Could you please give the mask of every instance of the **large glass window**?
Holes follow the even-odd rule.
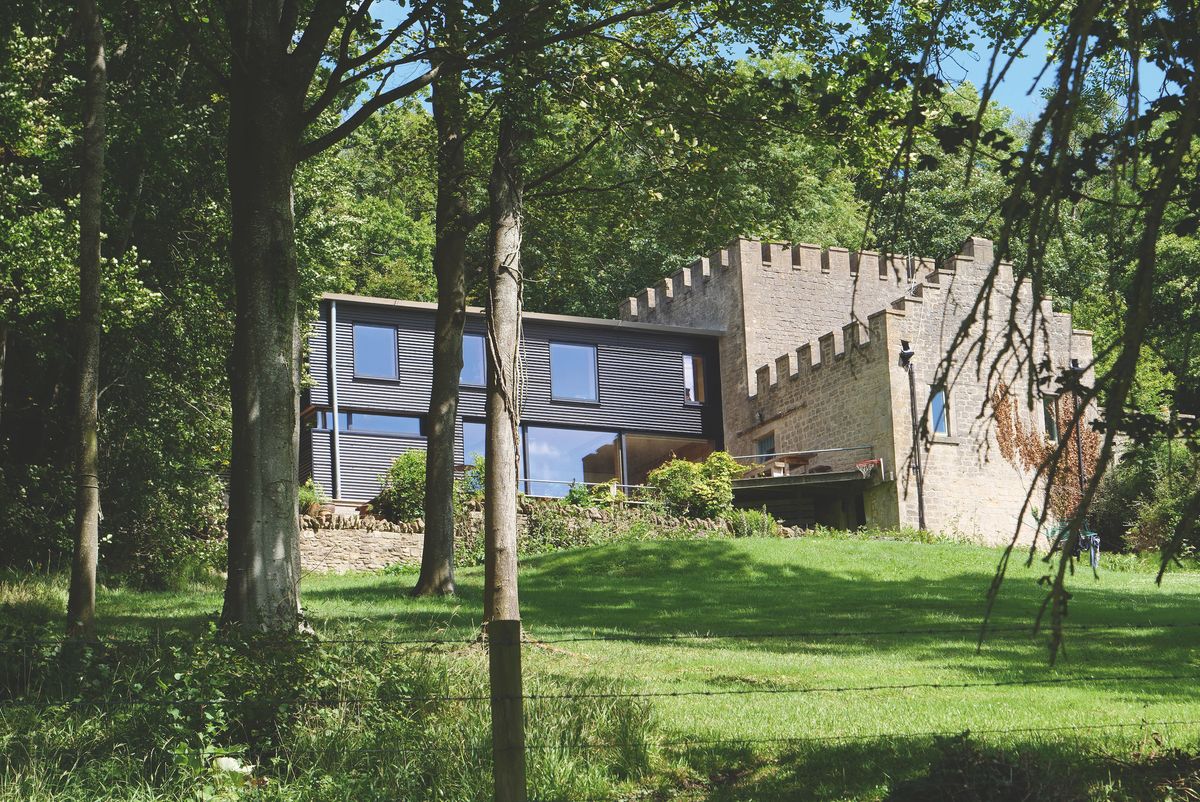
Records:
[[[473,421],[463,421],[463,451],[465,464],[473,464],[476,460],[485,456],[486,448],[486,427],[483,422]]]
[[[627,434],[625,438],[625,464],[627,471],[626,483],[632,485],[645,484],[650,471],[673,459],[683,459],[700,462],[714,450],[714,441],[708,440],[685,438]]]
[[[597,382],[597,359],[595,346],[561,343],[550,343],[551,376],[551,393],[554,400],[593,402],[598,401]]]
[[[949,415],[946,390],[942,388],[935,388],[931,401],[931,412],[932,430],[935,435],[949,436]]]
[[[704,362],[702,357],[698,355],[684,354],[683,358],[684,380],[684,401],[688,404],[703,404],[705,400],[705,385]]]
[[[353,327],[354,373],[356,377],[398,380],[397,330],[393,327],[378,325],[356,323]]]
[[[463,366],[460,376],[460,384],[467,386],[484,386],[486,382],[485,341],[483,335],[470,334],[465,334],[463,338]]]
[[[526,430],[527,491],[530,495],[545,496],[564,496],[572,483],[601,483],[614,479],[621,481],[621,462],[619,436],[611,432],[528,426]]]
[[[422,421],[420,417],[389,414],[339,411],[338,420],[340,432],[362,432],[416,436],[422,436]],[[332,429],[332,411],[323,410],[318,413],[317,427],[321,429]]]
[[[1059,429],[1057,413],[1057,397],[1045,397],[1042,402],[1043,408],[1044,424],[1046,436],[1051,442],[1057,442],[1059,438]]]

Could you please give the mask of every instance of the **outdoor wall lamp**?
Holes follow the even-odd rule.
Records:
[[[910,413],[912,424],[912,442],[913,464],[915,475],[917,496],[919,529],[926,530],[925,510],[923,500],[923,473],[920,450],[919,422],[917,412],[914,369],[912,363],[915,352],[908,340],[902,340],[899,355],[899,365],[905,369],[908,375],[910,395]]]

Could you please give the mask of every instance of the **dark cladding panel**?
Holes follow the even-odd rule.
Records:
[[[309,403],[320,406],[330,403],[328,395],[328,361],[329,357],[327,348],[328,320],[328,303],[322,303],[319,317],[310,322],[307,340],[308,354],[308,370],[310,385],[307,391]]]
[[[369,500],[378,495],[381,487],[380,479],[386,474],[395,458],[408,451],[425,449],[425,438],[419,437],[384,436],[341,432],[339,436],[341,459],[340,496],[345,499]]]

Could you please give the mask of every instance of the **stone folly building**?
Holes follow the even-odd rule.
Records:
[[[1056,400],[1031,385],[1023,358],[1053,377],[1076,360],[1086,368],[1092,361],[1091,334],[1073,328],[1071,318],[1014,281],[1010,265],[999,264],[987,307],[975,308],[993,266],[992,242],[972,237],[958,254],[940,261],[803,245],[791,246],[740,239],[624,302],[618,321],[529,313],[524,324],[520,489],[530,496],[562,496],[573,483],[614,483],[628,491],[644,483],[649,470],[671,458],[701,459],[715,449],[726,449],[750,468],[735,484],[736,504],[769,509],[789,525],[918,526],[917,457],[922,468],[925,528],[992,542],[1010,539],[1031,481],[1031,470],[999,442],[991,410],[1004,389],[1024,432],[1047,444],[1059,437]],[[345,508],[369,501],[395,455],[425,446],[425,424],[432,373],[432,305],[344,295],[326,295],[308,340],[310,386],[302,402],[301,480],[312,477]],[[483,378],[486,372],[483,312],[468,309],[456,452],[465,464],[482,449]],[[1001,353],[1009,331],[1037,332],[1023,352]],[[955,350],[946,382],[936,376],[966,320],[966,340]],[[912,382],[899,357],[905,342],[911,351]],[[921,432],[914,438],[913,404]]]
[[[919,518],[913,441],[918,439],[926,529],[992,542],[1011,539],[1033,475],[1031,470],[1003,456],[991,412],[998,393],[1006,389],[1027,430],[1036,431],[1048,446],[1058,440],[1060,422],[1054,382],[1033,388],[1020,358],[1032,358],[1046,376],[1057,376],[1076,359],[1091,383],[1092,333],[1073,328],[1071,315],[1054,311],[1050,299],[1034,298],[1028,281],[1017,286],[1010,264],[999,263],[989,306],[971,317],[994,262],[992,241],[972,237],[955,256],[939,260],[893,256],[886,265],[877,253],[739,240],[623,303],[622,319],[723,330],[719,345],[725,449],[737,455],[782,455],[771,469],[737,482],[739,502],[748,507],[762,503],[787,515],[838,525],[918,526]],[[997,363],[1006,334],[1014,326],[1036,332],[1031,353],[1006,353]],[[936,382],[937,371],[969,317],[974,320],[949,362],[948,381]],[[913,392],[899,357],[903,343],[912,350]],[[913,401],[920,431],[914,439]],[[975,370],[982,347],[982,375]]]

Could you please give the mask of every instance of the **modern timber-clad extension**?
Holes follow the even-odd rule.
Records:
[[[1008,354],[989,386],[987,369],[1008,326],[1028,326],[1035,309],[1045,318],[1034,346],[1034,364],[1049,360],[1045,375],[1056,375],[1074,359],[1089,367],[1092,357],[1091,336],[1013,279],[1011,267],[1001,263],[989,310],[971,317],[976,298],[993,262],[992,242],[972,237],[957,255],[941,260],[895,256],[885,263],[876,253],[739,240],[623,303],[619,321],[527,313],[524,317],[521,490],[534,495],[563,495],[574,481],[640,485],[651,469],[672,456],[699,458],[720,447],[744,459],[751,470],[734,484],[739,505],[769,508],[788,523],[918,525],[909,375],[898,359],[902,341],[910,344],[918,414],[927,416],[920,447],[926,527],[996,542],[1011,536],[1031,479],[1028,470],[1002,457],[989,412],[998,381],[1017,399],[1034,399],[1034,410],[1018,404],[1026,429],[1057,438],[1054,398],[1043,399]],[[310,387],[306,394],[300,470],[344,503],[362,503],[378,493],[379,479],[399,452],[422,447],[432,374],[433,307],[427,304],[327,294],[308,340]],[[484,353],[482,315],[469,311],[456,448],[464,463],[482,449]],[[975,358],[957,357],[946,386],[933,386],[935,370],[967,318],[973,339],[986,332],[982,377],[976,375]]]
[[[722,446],[717,331],[608,320],[528,313],[523,316],[521,426],[521,490],[532,495],[564,496],[573,482],[641,485],[649,471],[674,455],[700,459]],[[435,306],[429,304],[333,294],[325,296],[307,339],[310,386],[305,395],[301,447],[301,480],[310,476],[338,502],[361,503],[377,496],[380,478],[400,453],[425,447],[425,422],[431,389]],[[456,447],[459,462],[468,463],[484,451],[485,353],[483,315],[472,308],[466,322]]]

